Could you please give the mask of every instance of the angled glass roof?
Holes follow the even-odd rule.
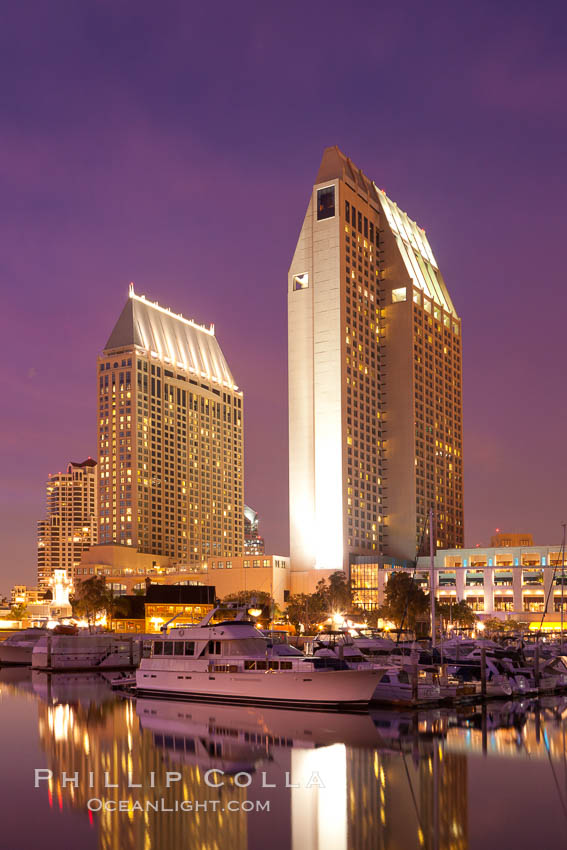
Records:
[[[130,285],[128,300],[117,322],[105,347],[105,351],[132,345],[137,345],[165,362],[232,389],[238,389],[222,351],[214,333],[214,327],[207,328],[183,317],[135,293],[132,285]]]
[[[457,318],[457,314],[444,283],[430,245],[424,231],[381,190],[374,184],[378,196],[386,219],[393,234],[408,274],[415,286],[442,308]]]

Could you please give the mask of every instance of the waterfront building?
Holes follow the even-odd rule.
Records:
[[[38,602],[43,594],[38,588],[25,585],[14,585],[11,590],[10,599],[10,603],[12,606],[17,605],[26,605]]]
[[[385,556],[414,559],[432,506],[436,511],[436,546],[463,546],[461,324],[424,231],[336,147],[325,149],[289,271],[288,292],[290,539],[292,571],[347,569],[354,556]]]
[[[288,599],[291,585],[290,561],[288,557],[277,555],[240,556],[225,558],[211,558],[207,563],[197,566],[176,563],[171,559],[140,552],[134,547],[116,544],[98,544],[84,554],[79,565],[74,572],[74,585],[93,576],[102,576],[115,597],[145,592],[148,582],[154,585],[184,585],[195,586],[211,584],[217,586],[217,596],[221,598],[240,591],[253,590],[269,593],[281,608]]]
[[[240,591],[257,591],[269,594],[280,608],[284,607],[289,598],[291,583],[290,558],[285,556],[261,554],[228,560],[210,559],[207,575],[207,581],[215,586],[220,599]]]
[[[496,617],[500,619],[513,619],[538,625],[543,620],[543,629],[559,628],[562,603],[567,616],[567,576],[562,578],[563,553],[560,545],[525,546],[504,546],[499,547],[483,547],[438,550],[434,558],[435,592],[440,601],[448,603],[465,600],[481,619]],[[417,558],[417,565],[370,558],[357,560],[351,567],[354,598],[362,606],[370,610],[384,602],[384,591],[389,577],[397,570],[405,570],[415,575],[416,582],[428,593],[430,561],[429,555]]]
[[[259,526],[258,513],[245,504],[244,509],[244,555],[259,555],[264,554],[265,550],[264,538],[259,535]]]
[[[155,583],[175,583],[187,580],[189,569],[187,565],[176,565],[171,558],[158,556],[148,553],[139,552],[135,547],[113,543],[108,544],[98,544],[83,554],[79,565],[74,571],[74,585],[94,576],[102,576],[115,597],[144,591],[148,581]]]
[[[490,546],[495,548],[500,547],[515,547],[534,546],[532,535],[527,533],[505,533],[497,529],[496,534],[491,537]]]
[[[144,603],[145,613],[145,632],[160,632],[162,625],[176,617],[172,623],[172,627],[180,627],[184,625],[196,625],[215,607],[216,593],[215,587],[207,586],[150,585],[147,590]]]
[[[47,507],[46,517],[38,522],[37,566],[38,574],[38,588],[42,592],[48,589],[55,570],[64,569],[70,579],[84,552],[97,542],[96,508],[97,504],[97,463],[91,457],[80,463],[70,462],[65,473],[50,474],[46,485]]]
[[[210,557],[229,557],[243,554],[243,394],[236,384],[212,327],[204,327],[136,294],[131,283],[128,299],[98,361],[98,435],[100,460],[99,483],[99,542],[121,544],[184,564],[199,565]]]

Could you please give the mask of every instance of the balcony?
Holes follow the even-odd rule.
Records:
[[[522,582],[524,586],[532,586],[543,585],[544,581],[544,575],[543,570],[539,569],[522,569]]]
[[[472,570],[467,570],[466,574],[465,585],[468,587],[484,587],[484,571]]]
[[[493,581],[495,587],[513,587],[513,574],[512,570],[495,570],[493,574]]]

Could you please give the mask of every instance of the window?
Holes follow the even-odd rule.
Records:
[[[299,291],[308,288],[309,284],[309,277],[307,272],[301,274],[297,274],[293,276],[293,291]]]
[[[190,656],[194,655],[195,644],[194,641],[186,641],[185,644],[185,649],[184,653],[186,656]]]
[[[180,656],[184,654],[184,642],[182,641],[175,641],[174,644],[174,655],[176,656]]]
[[[163,653],[163,641],[155,641],[154,644],[153,648],[153,652],[154,656],[162,655]]]
[[[407,296],[406,287],[396,289],[392,290],[392,303],[402,302],[407,300]]]
[[[345,216],[346,222],[350,223],[350,205],[347,199],[345,202]]]
[[[164,641],[163,648],[163,655],[173,655],[173,641]]]
[[[335,216],[335,186],[331,186],[317,190],[317,220],[324,220]]]

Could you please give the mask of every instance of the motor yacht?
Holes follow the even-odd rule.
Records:
[[[354,708],[368,706],[376,687],[386,669],[371,665],[370,669],[349,669],[345,662],[338,659],[309,657],[289,651],[282,655],[285,644],[276,647],[255,625],[243,610],[217,608],[212,611],[196,626],[171,629],[152,641],[150,657],[143,658],[136,673],[136,692],[141,695],[229,702],[285,704],[294,707]]]
[[[413,671],[396,667],[392,667],[387,670],[376,687],[372,701],[403,706],[415,706],[441,702],[442,697],[440,684],[437,677],[415,667]],[[414,679],[417,674],[417,683]]]

